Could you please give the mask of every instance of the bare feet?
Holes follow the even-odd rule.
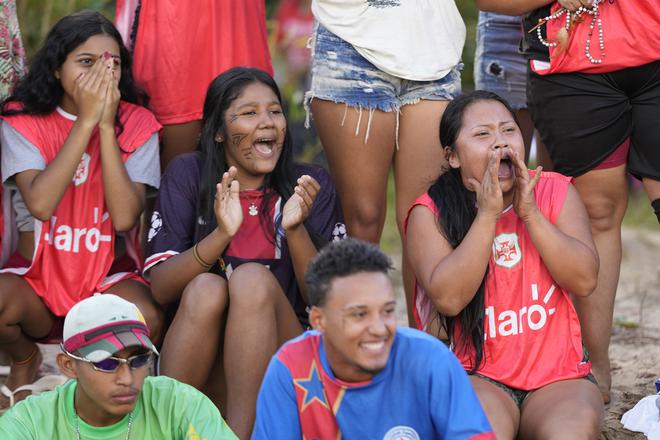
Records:
[[[38,347],[35,344],[35,354],[26,362],[12,363],[10,373],[4,385],[11,391],[12,391],[21,386],[33,383],[38,377],[39,368],[42,362],[42,355]],[[14,401],[17,402],[22,400],[30,395],[30,391],[22,391],[14,394]],[[0,395],[0,410],[9,407],[10,402],[9,398],[1,394]]]

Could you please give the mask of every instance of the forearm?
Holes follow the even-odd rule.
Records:
[[[101,127],[100,133],[102,173],[105,199],[114,227],[117,231],[128,231],[136,224],[144,207],[144,191],[140,191],[135,183],[131,181],[121,156],[114,129]]]
[[[423,286],[426,293],[440,312],[449,316],[454,316],[467,306],[476,293],[484,277],[491,255],[491,249],[495,234],[496,219],[490,217],[477,215],[469,231],[459,246],[440,262],[432,272],[428,285]]]
[[[287,243],[292,260],[296,279],[305,303],[309,304],[307,293],[307,289],[304,280],[304,275],[311,260],[318,252],[312,241],[303,223],[286,231]]]
[[[155,300],[161,304],[167,304],[177,301],[180,297],[186,285],[199,274],[208,272],[208,268],[200,264],[194,256],[193,247],[183,252],[178,254],[155,266],[151,270],[151,287]],[[216,263],[232,239],[225,233],[216,228],[213,232],[197,243],[198,256],[208,264]]]
[[[475,0],[477,8],[482,11],[493,12],[514,16],[526,14],[537,8],[542,7],[553,2],[553,0]]]
[[[24,182],[21,174],[16,176],[16,180],[27,207],[32,215],[44,222],[50,218],[73,179],[82,156],[86,149],[95,126],[79,119],[75,122],[64,143],[53,160],[48,164],[44,170],[39,172],[30,180]]]
[[[524,221],[532,240],[542,259],[553,279],[564,289],[579,296],[588,296],[595,287],[599,265],[598,258],[594,250],[579,240],[566,234],[550,222],[540,211],[536,212]]]

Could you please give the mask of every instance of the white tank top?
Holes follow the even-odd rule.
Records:
[[[351,44],[365,58],[384,72],[405,79],[420,81],[435,80],[444,77],[460,60],[466,33],[463,21],[453,0],[312,0],[312,11],[316,19],[331,32]]]

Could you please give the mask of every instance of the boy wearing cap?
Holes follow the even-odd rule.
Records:
[[[57,363],[64,374],[72,380],[52,391],[31,397],[19,403],[0,418],[0,438],[5,439],[118,439],[236,439],[211,401],[194,388],[167,377],[147,377],[153,358],[158,352],[149,338],[149,332],[143,317],[135,305],[115,295],[109,294],[97,294],[78,303],[68,313],[64,322],[62,352],[57,357]],[[183,361],[194,362],[194,358]]]
[[[265,375],[259,395],[253,439],[340,438],[399,440],[440,439],[449,440],[495,440],[493,432],[461,364],[438,339],[416,330],[396,327],[395,298],[388,271],[391,267],[390,259],[374,246],[357,240],[348,239],[326,246],[311,263],[305,277],[311,306],[310,322],[314,329],[285,344],[272,359]]]

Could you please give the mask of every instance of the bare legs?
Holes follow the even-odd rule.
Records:
[[[515,402],[504,390],[490,382],[474,376],[469,376],[471,382],[479,400],[489,420],[497,439],[502,440],[514,439],[516,437],[520,423],[520,412]]]
[[[210,372],[223,372],[226,379],[226,400],[223,404],[223,415],[234,432],[241,438],[249,438],[254,420],[256,400],[262,378],[271,357],[283,342],[301,333],[302,329],[277,280],[264,266],[254,263],[246,263],[234,270],[228,283],[218,275],[202,274],[193,279],[184,290],[175,318],[167,334],[161,353],[161,373],[199,387],[205,386],[220,390],[225,377],[209,377]],[[223,339],[223,355],[218,359],[218,347]],[[222,358],[222,369],[215,361]]]
[[[415,104],[404,105],[401,109],[399,123],[399,149],[396,151],[396,113],[388,112],[363,110],[359,111],[344,104],[314,99],[311,104],[318,131],[340,196],[349,234],[354,237],[373,242],[379,243],[385,219],[387,180],[390,167],[394,167],[396,194],[396,210],[397,224],[401,232],[407,211],[414,200],[426,190],[440,173],[445,160],[439,141],[439,122],[448,101],[422,100]],[[402,267],[405,291],[412,292],[413,277],[404,254]],[[409,319],[412,325],[412,305],[407,292]],[[365,142],[368,127],[369,131],[368,138]]]
[[[522,405],[519,433],[520,440],[545,439],[575,440],[598,439],[604,415],[604,409],[602,399],[598,389],[594,384],[585,379],[576,379],[556,382],[545,386],[531,393]]]
[[[170,161],[180,154],[191,152],[196,149],[201,129],[201,121],[197,120],[180,124],[166,125],[163,126],[162,135],[161,172],[164,172]]]
[[[271,357],[284,342],[300,334],[302,329],[277,280],[264,266],[257,264],[245,264],[235,270],[229,282],[230,306],[225,333],[224,348],[225,352],[224,363],[225,374],[227,378],[227,405],[225,412],[228,424],[240,438],[249,438],[255,418],[255,404],[262,378]]]
[[[403,227],[409,209],[415,199],[425,192],[439,176],[446,161],[440,144],[439,133],[440,120],[449,101],[434,101],[422,100],[416,104],[403,106],[400,115],[399,147],[394,156],[394,171],[396,194],[396,219],[399,232],[402,238],[402,273],[408,316],[408,324],[414,328],[413,307],[414,273],[410,267],[405,250]]]
[[[34,382],[42,359],[38,348],[32,339],[46,337],[53,326],[53,317],[44,304],[27,282],[18,276],[10,274],[0,274],[0,350],[8,354],[12,362],[11,371],[5,384],[10,390]],[[17,400],[27,397],[27,392],[20,396],[16,396]]]
[[[590,218],[593,236],[600,260],[600,265],[597,288],[590,296],[575,298],[576,309],[580,318],[583,338],[591,358],[592,368],[605,402],[609,402],[609,392],[611,385],[610,365],[608,352],[611,330],[614,302],[619,276],[622,253],[621,234],[621,224],[626,209],[628,196],[625,164],[615,168],[591,171],[575,179],[575,186],[584,201]]]
[[[523,137],[525,144],[525,155],[526,163],[529,163],[532,139],[535,133],[533,122],[527,108],[523,108],[516,111],[516,115]],[[536,165],[542,165],[544,171],[552,171],[553,169],[552,161],[546,147],[542,142],[539,136],[537,134],[536,141],[537,152],[536,159]]]
[[[547,385],[529,394],[519,410],[511,397],[503,390],[490,382],[474,376],[470,376],[471,382],[498,439],[502,440],[523,439],[553,439],[582,440],[598,438],[603,417],[603,403],[597,387],[592,383],[584,379],[564,380]]]
[[[18,276],[10,274],[0,274],[0,350],[8,354],[12,361],[11,372],[5,384],[11,390],[23,385],[31,383],[37,378],[37,374],[42,358],[34,339],[42,338],[48,335],[54,323],[54,317],[40,298],[25,280]],[[147,287],[136,281],[128,280],[119,283],[112,288],[113,292],[136,304],[144,316],[155,343],[158,343],[162,329],[162,315],[159,308],[153,301]],[[16,396],[16,401],[25,398],[28,393]]]
[[[660,198],[660,181],[648,178],[644,178],[643,183],[644,187],[649,199],[651,202],[659,198]]]
[[[348,231],[351,236],[375,243],[379,243],[385,219],[387,180],[395,149],[396,113],[374,110],[367,142],[365,140],[369,117],[369,110],[362,110],[361,118],[357,109],[338,103],[314,99],[312,105],[315,122],[327,156],[330,169],[339,193]]]

